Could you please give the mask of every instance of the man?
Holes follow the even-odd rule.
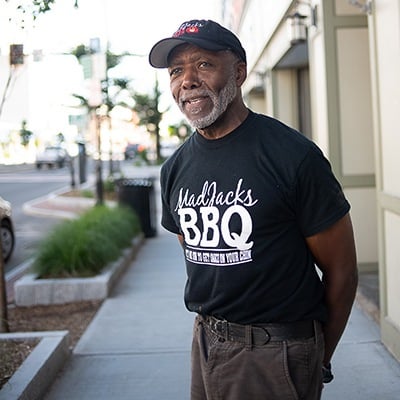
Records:
[[[191,395],[193,400],[208,399],[240,400],[255,399],[320,399],[323,382],[331,381],[330,361],[347,322],[354,299],[357,282],[356,256],[348,203],[326,160],[317,146],[296,131],[272,118],[252,112],[245,105],[240,91],[246,76],[246,52],[234,34],[213,21],[193,20],[182,24],[173,37],[164,39],[154,45],[149,56],[150,64],[157,68],[168,68],[172,96],[195,130],[193,134],[161,168],[162,201],[162,226],[177,235],[183,247],[188,276],[185,291],[185,303],[188,309],[196,313],[192,352],[192,374]],[[320,280],[315,264],[323,272]]]

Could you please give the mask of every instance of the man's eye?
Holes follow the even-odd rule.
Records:
[[[172,69],[171,69],[169,73],[171,77],[174,76],[175,76],[180,73],[181,69],[182,68],[174,68]]]
[[[203,67],[208,67],[212,64],[208,63],[210,62],[204,61],[200,63],[199,66],[205,68]]]

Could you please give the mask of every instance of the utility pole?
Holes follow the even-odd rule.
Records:
[[[109,43],[107,39],[106,55],[105,78],[103,82],[104,83],[103,90],[104,95],[105,99],[105,103],[107,107],[107,115],[106,115],[108,127],[109,139],[109,177],[113,177],[114,170],[113,155],[113,143],[111,129],[112,131],[112,126],[110,112],[113,106],[114,106],[110,98],[109,87],[109,72],[108,74],[109,66],[109,60],[108,62],[110,52],[109,47]]]
[[[157,73],[156,74],[155,81],[154,94],[155,108],[158,120],[157,121],[155,130],[156,140],[156,152],[157,162],[159,162],[161,158],[160,150],[161,146],[160,141],[160,130],[159,123],[161,119],[161,115],[159,112],[159,104],[160,94],[158,78]]]
[[[102,155],[101,134],[102,122],[107,111],[107,106],[104,101],[101,83],[106,77],[106,54],[100,54],[100,42],[98,38],[93,38],[90,46],[92,53],[88,55],[89,59],[89,70],[88,77],[90,80],[90,92],[88,100],[88,105],[94,118],[95,128],[95,133],[98,157],[96,161],[96,204],[101,206],[104,202],[104,199],[102,173]]]
[[[101,106],[94,111],[95,118],[96,128],[96,135],[97,147],[98,157],[95,170],[96,172],[96,200],[97,198],[96,204],[101,206],[104,202],[104,190],[102,176],[101,141],[101,129],[102,119],[101,110]]]
[[[8,316],[7,303],[7,296],[5,274],[5,264],[3,254],[2,244],[1,227],[0,228],[0,332],[9,332]],[[22,44],[10,44],[10,53],[9,57],[10,71],[9,76],[7,80],[6,86],[0,103],[0,115],[1,115],[3,108],[8,92],[12,78],[14,69],[18,66],[24,64],[24,49]]]
[[[5,266],[3,256],[2,243],[0,234],[0,333],[9,332],[8,318],[7,305],[6,285],[5,278]]]

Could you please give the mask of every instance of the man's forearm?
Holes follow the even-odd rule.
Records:
[[[323,361],[324,365],[328,365],[343,333],[347,323],[352,307],[354,300],[358,282],[357,269],[340,285],[334,285],[329,282],[326,282],[326,302],[328,309],[328,319],[323,329],[324,333],[325,347],[325,353]],[[337,287],[342,287],[342,290],[338,291]]]

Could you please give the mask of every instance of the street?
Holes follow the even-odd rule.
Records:
[[[13,254],[6,266],[6,274],[14,268],[22,263],[31,257],[40,240],[59,222],[59,219],[40,216],[34,216],[25,214],[23,210],[24,203],[42,196],[44,196],[56,190],[70,187],[71,181],[70,169],[66,167],[59,169],[45,169],[37,170],[33,164],[27,164],[23,165],[9,166],[0,165],[0,196],[11,202],[13,215],[12,215],[14,226],[16,242]]]

